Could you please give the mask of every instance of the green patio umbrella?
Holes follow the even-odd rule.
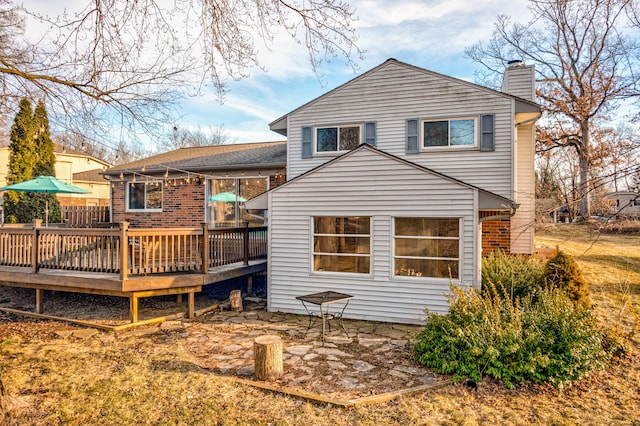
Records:
[[[6,191],[11,190],[21,192],[51,193],[56,194],[60,193],[69,194],[86,194],[91,192],[60,180],[51,176],[41,176],[36,178],[10,185],[0,188],[0,191]],[[48,226],[48,200],[45,200],[45,226]]]
[[[210,196],[207,201],[218,202],[233,202],[237,201],[240,202],[244,202],[248,201],[243,197],[239,196],[231,192],[223,192],[218,194]]]

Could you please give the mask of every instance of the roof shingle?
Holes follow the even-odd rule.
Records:
[[[287,146],[286,141],[273,142],[219,145],[214,146],[182,148],[125,164],[112,167],[103,173],[107,175],[115,175],[121,173],[141,172],[144,166],[144,173],[164,172],[168,169],[195,172],[203,172],[216,170],[245,169],[257,169],[261,167],[286,167],[286,152]]]

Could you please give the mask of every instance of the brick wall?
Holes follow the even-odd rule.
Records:
[[[123,182],[113,182],[111,187],[112,197],[113,215],[112,222],[117,222],[129,221],[131,227],[137,228],[170,227],[201,227],[205,219],[205,196],[206,186],[203,182],[199,184],[193,179],[189,184],[182,179],[177,179],[177,185],[173,185],[174,179],[169,179],[170,184],[163,187],[163,205],[162,212],[125,212],[126,192],[127,185]],[[285,175],[279,174],[269,176],[270,188],[274,188],[285,182]]]
[[[495,251],[500,249],[510,254],[510,219],[508,218],[503,219],[489,220],[482,222],[482,256],[486,256]],[[503,212],[480,212],[480,218],[501,214]]]
[[[138,228],[181,227],[201,227],[205,219],[205,185],[193,181],[189,183],[179,180],[178,185],[165,185],[163,189],[162,212],[125,212],[125,198],[126,184],[114,183],[112,187],[113,213],[113,222],[129,221],[131,227]]]

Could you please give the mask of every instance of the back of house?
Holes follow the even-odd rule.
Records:
[[[482,255],[497,249],[526,254],[533,253],[534,187],[534,126],[541,110],[534,102],[534,67],[515,64],[506,70],[503,88],[511,93],[500,92],[390,59],[377,67],[270,123],[271,129],[287,137],[287,182],[261,198],[270,215],[269,280],[269,310],[302,313],[306,312],[294,297],[330,289],[355,296],[344,316],[352,318],[411,323],[423,322],[425,309],[445,313],[451,282],[464,286],[478,286]]]

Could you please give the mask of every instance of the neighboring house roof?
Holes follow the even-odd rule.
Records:
[[[73,173],[72,180],[78,182],[76,181],[95,182],[106,183],[106,182],[103,176],[103,169],[99,168],[95,169],[76,173]]]
[[[106,167],[111,167],[111,164],[103,160],[93,156],[85,152],[75,149],[67,147],[60,144],[54,144],[54,154],[60,154],[73,157],[78,157],[89,158],[94,161],[104,165]]]
[[[516,101],[516,107],[515,112],[532,113],[538,113],[542,110],[537,103],[500,91],[449,76],[435,72],[390,58],[381,64],[326,93],[295,109],[275,120],[269,124],[270,129],[285,136],[287,135],[287,117],[312,104],[331,95],[336,92],[342,90],[357,81],[391,64],[398,65],[434,76],[481,90],[486,91],[512,99]]]
[[[606,197],[626,196],[627,197],[636,197],[640,196],[640,194],[632,191],[619,191],[615,192],[612,192],[606,195],[608,196]]]
[[[285,140],[276,142],[271,142],[240,144],[231,144],[212,146],[182,148],[125,164],[113,167],[104,172],[105,175],[115,175],[121,173],[141,173],[144,166],[144,174],[163,173],[168,169],[173,170],[200,172],[219,170],[231,170],[269,168],[281,168],[286,166],[286,160],[287,144]]]
[[[245,203],[245,208],[250,209],[266,209],[267,194],[273,191],[277,191],[313,173],[355,153],[366,149],[377,153],[420,170],[469,188],[478,190],[480,195],[479,200],[479,209],[494,210],[516,209],[520,206],[512,200],[481,188],[467,183],[431,169],[417,164],[397,156],[388,153],[368,144],[363,144],[358,147],[310,170],[250,200]]]

